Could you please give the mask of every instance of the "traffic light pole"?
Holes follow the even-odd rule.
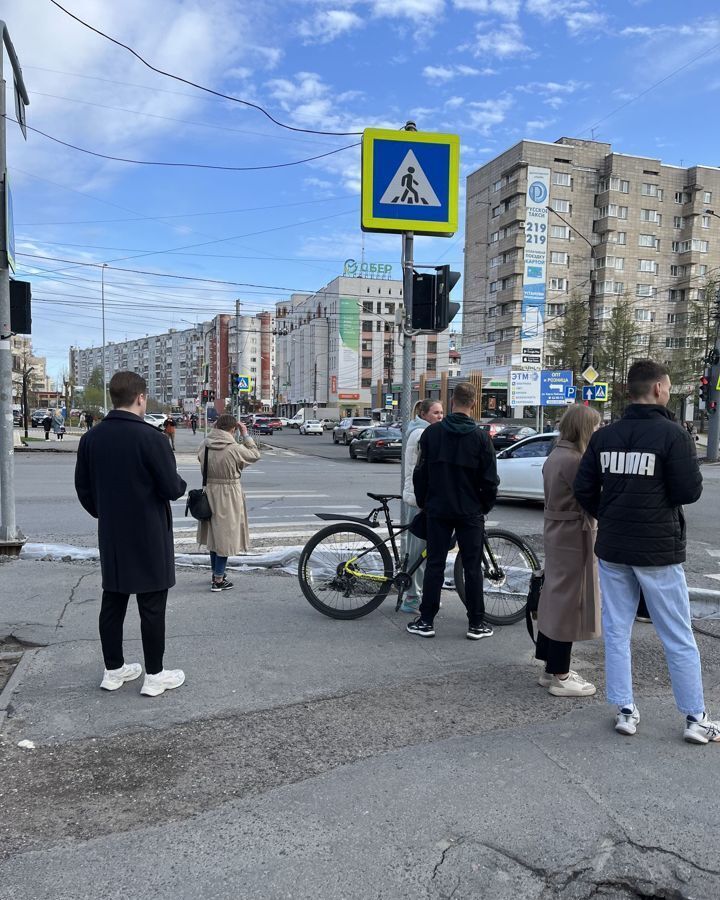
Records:
[[[710,373],[708,399],[706,406],[708,410],[707,455],[708,461],[717,461],[720,454],[720,411],[717,406],[720,399],[720,392],[717,388],[720,377],[720,362],[715,362],[710,368]],[[720,290],[715,300],[716,308],[716,318],[715,359],[720,359]]]
[[[404,232],[402,236],[403,297],[404,303],[403,346],[402,388],[400,402],[400,417],[403,424],[401,480],[400,491],[402,495],[404,484],[403,474],[408,432],[408,426],[410,422],[412,403],[412,361],[413,347],[412,324],[414,259],[414,232]],[[401,514],[403,523],[407,522],[408,510],[406,504],[402,503]]]

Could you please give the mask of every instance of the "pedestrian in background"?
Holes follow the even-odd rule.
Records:
[[[174,453],[175,451],[175,443],[176,427],[175,422],[172,416],[170,416],[165,420],[164,427],[164,431],[167,436]]]
[[[227,558],[249,549],[249,528],[246,507],[241,482],[241,475],[244,467],[260,459],[260,452],[253,438],[249,436],[246,425],[238,422],[232,413],[219,416],[213,429],[203,443],[198,453],[198,458],[202,470],[207,458],[207,483],[206,490],[212,516],[209,520],[203,520],[198,522],[197,544],[208,547],[212,569],[211,592],[218,592],[230,589],[234,586],[226,577]],[[236,431],[240,432],[241,442],[234,440]]]
[[[49,434],[52,428],[53,422],[53,417],[48,409],[46,414],[43,418],[41,423],[44,431],[46,441],[50,440],[49,439]]]
[[[649,359],[635,361],[628,371],[627,390],[630,400],[622,418],[593,435],[582,460],[575,483],[575,495],[585,510],[599,521],[595,551],[599,561],[608,702],[618,705],[614,729],[624,735],[634,735],[641,717],[634,701],[632,678],[631,635],[641,590],[664,650],[677,707],[685,717],[684,740],[694,743],[720,742],[720,723],[709,720],[705,709],[700,658],[692,628],[688,591],[682,564],[686,558],[686,528],[682,504],[697,502],[702,492],[702,480],[693,439],[668,410],[671,383],[667,368]]]
[[[56,409],[53,414],[52,419],[52,430],[56,437],[56,440],[62,441],[65,433],[65,420],[60,409]]]
[[[186,484],[177,473],[175,460],[166,439],[152,426],[144,422],[147,400],[145,379],[133,372],[121,371],[112,376],[108,386],[113,408],[98,425],[80,438],[75,475],[75,486],[79,500],[88,513],[98,520],[98,534],[103,591],[99,625],[105,668],[101,689],[114,690],[141,675],[141,666],[136,663],[126,664],[123,653],[123,626],[130,594],[137,594],[146,674],[140,694],[155,696],[182,685],[185,677],[182,670],[164,670],[163,665],[165,642],[165,615],[168,590],[175,584],[174,545],[170,502],[184,495]]]
[[[573,486],[581,460],[592,435],[599,428],[600,416],[595,409],[574,403],[564,414],[559,423],[559,439],[543,466],[544,500],[544,534],[545,576],[539,603],[536,658],[545,662],[545,669],[538,683],[557,697],[578,697],[595,695],[597,687],[569,668],[573,643],[598,638],[601,632],[598,574],[594,551],[596,524],[575,499]]]
[[[403,471],[404,480],[403,493],[403,500],[409,508],[410,519],[419,512],[413,484],[413,475],[418,456],[418,444],[423,431],[430,424],[443,420],[443,407],[439,400],[425,399],[417,402],[413,410],[413,417],[408,426]],[[400,609],[401,612],[417,614],[422,594],[422,586],[425,568],[424,562],[412,575],[412,583],[404,599]],[[417,537],[410,532],[406,532],[406,551],[410,565],[414,563],[426,546],[426,540]]]
[[[94,420],[94,415],[89,411],[85,413],[85,420],[86,430],[88,431],[92,428]]]
[[[197,428],[198,422],[198,417],[194,412],[190,417],[190,423],[192,430],[193,435],[196,435]]]
[[[454,389],[451,414],[424,429],[419,440],[419,455],[413,481],[418,506],[425,511],[427,518],[427,558],[419,616],[406,626],[409,633],[423,637],[435,637],[434,619],[439,609],[447,556],[456,534],[463,564],[468,622],[467,639],[476,640],[491,636],[494,631],[484,621],[485,613],[482,576],[482,561],[485,514],[494,506],[499,482],[496,465],[496,455],[488,434],[471,418],[478,397],[475,385],[462,381]]]

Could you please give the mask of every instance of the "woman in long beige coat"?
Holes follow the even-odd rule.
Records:
[[[570,669],[572,643],[600,637],[600,601],[597,566],[594,554],[596,523],[583,510],[574,497],[573,486],[581,458],[594,431],[599,427],[600,417],[596,410],[582,405],[572,405],[559,422],[560,437],[543,468],[545,501],[544,526],[545,578],[538,608],[538,635],[536,657],[547,664],[538,682],[554,696],[571,697],[595,695],[595,686]]]
[[[241,481],[241,474],[244,467],[260,459],[260,453],[253,439],[249,436],[245,425],[237,422],[235,416],[223,413],[201,447],[197,456],[202,470],[206,446],[208,450],[207,494],[212,516],[209,520],[199,521],[196,543],[209,549],[212,571],[211,592],[217,592],[230,589],[234,586],[225,576],[227,558],[249,548],[249,528]],[[241,435],[241,443],[237,443],[234,436],[238,429]]]

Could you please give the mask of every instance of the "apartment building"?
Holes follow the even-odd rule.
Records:
[[[32,348],[32,337],[21,335],[12,335],[11,340],[12,368],[12,404],[17,405],[22,404],[23,380],[23,372],[28,372],[27,383],[30,404],[35,403],[34,396],[42,392],[49,392],[52,388],[52,381],[47,375],[46,366],[47,368],[46,358],[34,355]]]
[[[480,370],[487,376],[502,378],[510,367],[557,365],[553,349],[561,337],[566,306],[572,296],[588,302],[594,292],[596,329],[601,333],[620,297],[632,300],[637,330],[634,339],[638,358],[646,352],[653,335],[653,348],[663,347],[669,360],[675,350],[690,346],[687,332],[688,310],[704,289],[708,277],[720,271],[720,207],[720,168],[709,166],[684,167],[666,164],[659,159],[615,153],[610,144],[564,137],[553,143],[523,140],[468,176],[467,185],[462,371]],[[540,353],[535,359],[523,353],[523,310],[536,303]],[[539,266],[536,242],[542,240],[543,265]],[[536,172],[547,173],[539,180],[548,186],[546,193],[538,183]],[[540,286],[527,284],[542,271]],[[544,217],[540,225],[533,221],[533,212]]]
[[[276,378],[279,409],[286,414],[317,406],[320,415],[324,407],[349,415],[369,414],[372,409],[384,405],[383,393],[400,397],[402,377],[402,347],[398,337],[397,314],[402,307],[402,282],[398,280],[340,276],[314,294],[293,294],[291,298],[276,305]],[[435,379],[448,368],[448,331],[439,334],[421,335],[413,338],[413,380],[424,374]]]
[[[231,371],[249,377],[252,387],[250,397],[261,402],[263,406],[272,407],[274,404],[275,374],[275,345],[274,338],[275,320],[272,312],[262,312],[252,316],[236,314],[228,323],[228,355]]]

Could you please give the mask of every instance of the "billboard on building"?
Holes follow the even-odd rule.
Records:
[[[358,301],[354,298],[340,296],[339,301],[339,343],[338,366],[338,390],[345,392],[349,391],[354,392],[360,390],[360,311]]]
[[[521,339],[521,362],[523,367],[542,368],[543,358],[544,328],[546,309],[546,274],[548,231],[548,209],[550,170],[546,168],[529,166],[526,202],[524,277],[523,288]]]

